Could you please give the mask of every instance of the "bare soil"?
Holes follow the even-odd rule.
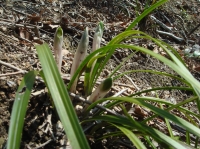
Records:
[[[20,82],[23,76],[23,71],[37,70],[41,69],[37,54],[33,44],[41,41],[45,41],[51,46],[53,42],[54,33],[59,24],[64,29],[64,56],[62,70],[62,74],[69,74],[74,54],[82,33],[86,26],[89,26],[90,38],[90,47],[92,42],[92,37],[99,21],[103,21],[105,25],[105,29],[103,37],[102,46],[107,44],[113,37],[125,30],[128,25],[152,3],[147,0],[139,0],[137,4],[134,0],[125,1],[119,0],[107,0],[96,1],[92,0],[86,1],[76,0],[72,1],[68,0],[64,1],[53,0],[39,1],[41,0],[16,1],[10,6],[6,5],[5,1],[0,0],[0,148],[5,148],[6,144],[10,118],[12,107],[15,97],[15,93]],[[200,22],[200,2],[197,0],[180,0],[176,1],[170,1],[156,10],[142,20],[135,29],[143,31],[168,43],[177,50],[186,62],[191,73],[200,81],[199,69],[200,67],[200,62],[198,58],[188,58],[184,56],[184,49],[192,47],[194,45],[200,45],[200,28],[197,27]],[[45,86],[42,82],[36,81],[27,110],[21,145],[21,149],[26,149],[39,148],[50,149],[66,148],[70,145],[63,141],[67,139],[56,112],[51,105],[50,98],[46,92]],[[121,90],[127,88],[123,95],[131,94],[145,89],[149,89],[153,87],[170,86],[179,86],[183,85],[179,81],[164,77],[147,73],[138,72],[130,74],[121,78],[115,82],[110,94],[115,94]],[[140,69],[151,69],[165,72],[175,74],[171,69],[155,59],[142,53],[137,53],[121,67],[118,73],[129,70]],[[117,49],[101,76],[103,80],[118,64],[133,51],[126,49]],[[174,90],[175,91],[168,91],[158,92],[159,97],[175,103],[182,101],[191,96],[190,92]],[[150,41],[136,39],[129,41],[133,44],[143,46],[163,55],[166,54]],[[108,142],[104,145],[101,141],[95,143],[90,140],[91,148],[131,148],[123,144],[118,144],[115,142]],[[169,32],[158,23],[151,19],[151,15],[173,30],[170,32],[175,36],[181,38],[181,40],[165,34],[160,34],[157,30]],[[194,104],[186,105],[189,110],[197,111]],[[135,117],[142,118],[141,113],[135,113]],[[143,96],[154,96],[152,92]]]

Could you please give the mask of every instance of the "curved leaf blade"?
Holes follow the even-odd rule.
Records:
[[[52,54],[47,44],[45,43],[42,45],[37,45],[36,47],[38,54],[42,67],[45,78],[46,83],[51,94],[57,111],[63,125],[66,133],[69,139],[71,146],[76,149],[89,148],[89,146],[85,136],[79,123],[77,116],[75,112],[71,101],[64,83],[61,77]]]
[[[139,22],[146,16],[151,12],[156,9],[156,8],[160,6],[169,0],[161,0],[151,6],[147,9],[138,17],[132,22],[126,30],[126,31],[129,30],[130,30],[137,25],[138,21]]]
[[[141,100],[139,100],[140,98],[136,99],[138,98],[121,97],[110,97],[112,98],[107,98],[107,100],[119,100],[123,101],[130,102],[137,104],[141,106],[143,106],[151,110],[155,113],[158,114],[158,115],[168,119],[172,121],[185,129],[190,132],[198,136],[199,138],[200,136],[200,129],[193,125],[183,119],[180,118],[174,115],[173,115],[166,111],[156,107],[152,105]]]
[[[108,122],[112,123],[119,124],[129,129],[136,129],[145,135],[149,135],[154,139],[161,143],[163,143],[178,149],[180,148],[183,149],[187,149],[184,146],[175,140],[164,134],[159,131],[144,124],[142,124],[138,122],[133,119],[130,121],[131,120],[125,117],[121,117],[110,115],[105,115],[103,116],[96,116],[90,119],[84,120],[87,121],[92,121],[94,120],[99,121],[99,120]]]
[[[122,131],[132,142],[136,147],[136,148],[141,149],[146,149],[146,147],[144,145],[133,132],[126,128],[118,125],[112,124],[113,125]]]
[[[29,73],[25,74],[25,75],[19,87],[18,88],[15,99],[11,115],[10,127],[9,128],[8,137],[7,148],[9,149],[13,149],[20,148],[20,144],[21,140],[23,126],[24,124],[24,120],[27,108],[29,98],[30,98],[31,91],[33,87],[37,73],[36,71],[30,71]]]

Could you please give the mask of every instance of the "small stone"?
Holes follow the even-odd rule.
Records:
[[[7,85],[10,87],[15,87],[16,85],[16,83],[12,81],[7,81]]]

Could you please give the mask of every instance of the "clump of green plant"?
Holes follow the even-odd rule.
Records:
[[[32,71],[25,75],[23,80],[17,91],[11,117],[11,122],[9,130],[8,145],[9,149],[19,148],[23,124],[23,120],[25,116],[28,101],[35,77],[38,73],[42,76],[52,97],[54,104],[71,144],[72,148],[89,148],[88,142],[85,136],[86,133],[95,144],[107,139],[116,144],[123,140],[128,141],[127,145],[131,148],[156,148],[154,141],[166,148],[179,148],[183,149],[189,147],[198,147],[198,142],[200,135],[200,130],[197,123],[194,118],[200,119],[199,115],[184,108],[183,105],[190,102],[196,102],[200,111],[199,101],[200,93],[200,83],[191,75],[178,53],[171,47],[167,44],[144,33],[136,30],[132,30],[142,18],[149,14],[153,10],[168,0],[160,0],[146,10],[130,24],[130,26],[122,33],[113,38],[106,46],[100,48],[100,43],[103,32],[103,25],[100,21],[95,33],[93,43],[93,52],[85,57],[80,58],[81,54],[85,56],[88,44],[88,29],[85,30],[82,37],[76,53],[74,60],[73,65],[73,69],[71,73],[71,79],[66,89],[65,85],[61,77],[59,70],[60,65],[57,66],[50,49],[46,43],[40,45],[36,45],[37,52],[42,66],[42,71],[38,72]],[[152,70],[134,70],[125,72],[119,75],[115,73],[122,66],[124,62],[132,56],[134,52],[118,65],[112,73],[93,91],[98,78],[107,63],[117,48],[122,48],[130,49],[134,51],[140,51],[156,58],[173,69],[180,77],[175,76],[164,72],[160,72]],[[126,74],[135,72],[147,72],[174,78],[184,83],[186,87],[167,87],[153,88],[149,90],[141,91],[126,97],[113,97],[103,98],[111,87],[113,81]],[[76,84],[79,77],[84,71],[84,86],[85,98],[93,104],[86,107],[84,116],[81,120],[81,125],[74,109],[68,91],[76,92]],[[163,89],[172,90],[170,89],[188,90],[193,92],[193,97],[189,98],[184,101],[177,104],[173,104],[162,99],[154,97],[143,97],[137,96],[142,93],[151,91],[164,90]],[[170,59],[165,57],[145,48],[139,46],[124,44],[124,41],[133,38],[141,38],[151,40],[159,46],[169,55]],[[149,116],[142,121],[135,120],[128,112],[123,103],[129,103],[138,105],[149,109],[153,114]],[[148,122],[160,116],[167,127],[169,134],[165,134],[155,128],[148,126]],[[171,126],[171,122],[178,125],[180,128],[185,130],[186,136],[186,141],[183,141],[174,135]],[[169,112],[175,108],[179,111],[185,114],[189,122]],[[123,115],[121,114],[111,111],[116,106],[121,107]],[[190,134],[196,135],[195,146],[191,145],[192,140]],[[97,107],[101,108],[88,116],[87,112]],[[103,108],[98,105],[106,101],[110,101]],[[62,31],[60,27],[55,36],[59,33],[61,38]],[[167,104],[167,109],[162,106]],[[158,103],[156,104],[149,104],[151,103]],[[20,121],[21,123],[15,124]]]

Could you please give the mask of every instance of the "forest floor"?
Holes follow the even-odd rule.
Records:
[[[36,51],[33,44],[45,41],[52,47],[53,39],[56,28],[60,25],[64,31],[64,48],[63,46],[64,55],[62,69],[63,74],[69,74],[74,54],[83,31],[88,26],[90,37],[90,47],[92,44],[92,38],[96,27],[99,21],[103,21],[105,26],[102,43],[102,46],[106,45],[112,38],[126,29],[133,20],[153,3],[148,0],[138,0],[137,3],[133,0],[102,0],[98,1],[92,0],[85,1],[77,0],[42,0],[16,1],[12,4],[6,5],[6,1],[0,0],[0,148],[4,148],[7,140],[10,116],[14,99],[15,99],[15,93],[24,73],[31,70],[40,70],[41,68]],[[200,58],[186,57],[184,54],[185,49],[191,49],[191,55],[195,51],[200,54],[200,1],[196,0],[178,0],[168,2],[154,11],[140,22],[135,29],[140,30],[166,42],[176,49],[185,61],[191,73],[200,81]],[[62,142],[65,137],[64,131],[59,129],[59,119],[56,113],[52,108],[43,82],[36,81],[31,96],[26,116],[21,145],[22,149],[42,148],[47,149],[53,149],[64,148],[65,143]],[[123,89],[127,89],[122,95],[126,95],[154,87],[165,86],[181,86],[182,84],[176,80],[152,74],[139,72],[130,74],[121,78],[115,82],[110,92],[111,94],[115,94]],[[165,72],[175,74],[170,68],[157,60],[149,56],[142,53],[137,53],[122,66],[118,73],[129,70],[138,69],[151,69]],[[102,74],[101,79],[105,78],[119,63],[132,52],[127,49],[117,49]],[[190,93],[182,91],[175,90],[173,91],[164,91],[159,93],[159,97],[175,103],[182,101],[190,96]],[[143,39],[136,39],[129,42],[133,44],[145,47],[163,55],[167,54],[151,42]],[[196,111],[196,105],[186,105],[188,109]],[[145,116],[138,112],[134,113],[140,117]],[[111,148],[118,148],[114,144]],[[48,127],[51,122],[51,128]]]

